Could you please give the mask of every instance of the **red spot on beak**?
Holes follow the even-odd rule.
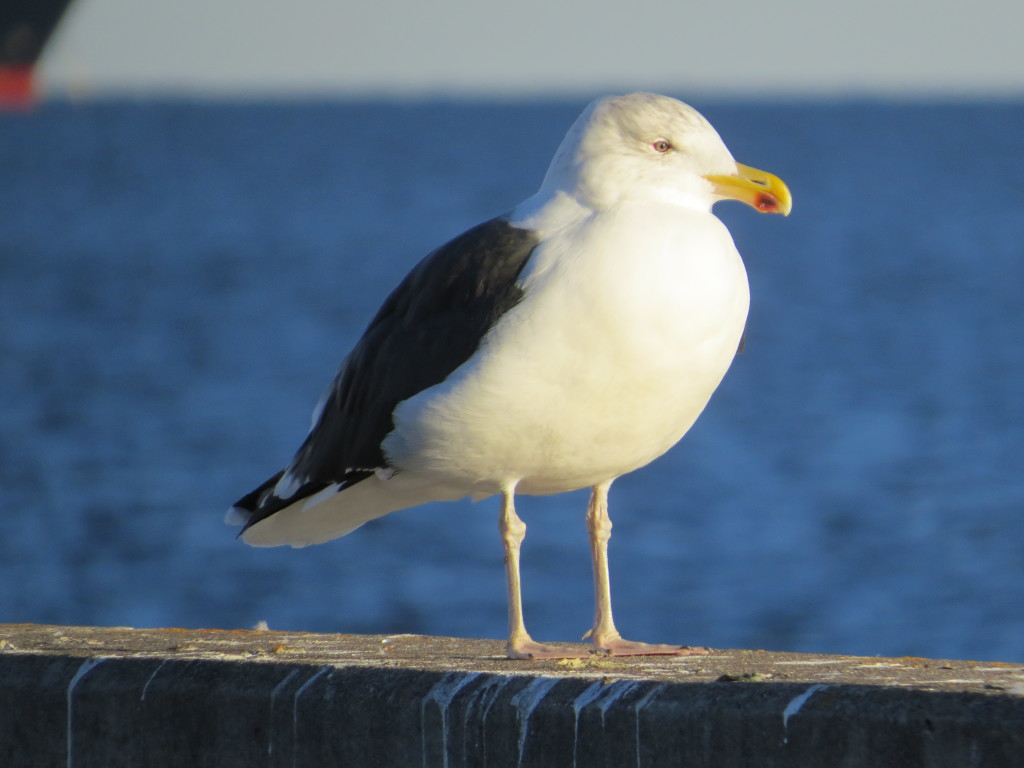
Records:
[[[779,200],[773,195],[766,193],[758,195],[756,199],[756,208],[762,212],[774,212],[779,210]]]

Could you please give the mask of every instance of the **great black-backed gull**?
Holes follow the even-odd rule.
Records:
[[[611,524],[607,510],[608,488],[617,477],[642,467],[672,447],[694,423],[730,365],[744,334],[749,298],[745,269],[728,230],[710,211],[716,201],[733,198],[764,212],[789,213],[791,194],[778,177],[737,163],[708,121],[689,105],[661,95],[635,93],[596,100],[576,119],[556,153],[537,193],[506,214],[478,225],[432,252],[407,275],[378,311],[314,412],[312,430],[288,466],[238,501],[227,519],[244,527],[240,537],[253,546],[305,546],[337,538],[384,514],[432,501],[501,495],[500,530],[505,550],[509,615],[508,656],[516,658],[558,658],[582,654],[535,642],[524,628],[518,558],[526,527],[514,510],[514,494],[554,494],[581,488],[592,488],[587,514],[595,587],[595,620],[587,635],[595,652],[616,655],[704,653],[704,649],[623,640],[612,620],[607,555]]]

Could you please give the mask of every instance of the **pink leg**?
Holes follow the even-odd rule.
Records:
[[[526,526],[514,511],[514,486],[503,490],[503,497],[500,521],[500,531],[504,542],[508,595],[509,631],[506,653],[510,659],[554,659],[587,657],[591,654],[588,649],[578,650],[559,648],[538,643],[532,639],[526,630],[523,615],[521,593],[520,568],[520,547],[525,536]]]
[[[593,627],[583,637],[592,641],[595,651],[612,656],[653,655],[705,655],[710,652],[706,648],[660,644],[650,644],[624,640],[616,629],[612,614],[607,551],[612,525],[608,512],[607,496],[612,480],[593,487],[587,514],[587,523],[592,557],[595,593],[595,617]]]

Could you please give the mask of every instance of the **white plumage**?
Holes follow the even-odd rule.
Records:
[[[339,455],[335,475],[308,469],[326,465],[315,442],[331,443],[355,416],[344,412],[357,393],[371,403],[374,391],[351,393],[360,370],[343,371],[325,402],[341,415],[328,426],[319,414],[308,441],[289,468],[240,502],[233,519],[249,523],[242,538],[257,546],[316,544],[342,535],[377,516],[430,501],[503,494],[502,527],[509,571],[510,630],[509,653],[513,656],[565,656],[567,651],[534,643],[526,633],[519,605],[518,551],[524,529],[512,506],[514,493],[547,494],[594,487],[588,518],[595,566],[596,621],[589,635],[599,651],[617,654],[694,652],[677,646],[653,646],[621,640],[611,619],[605,550],[610,527],[606,512],[606,490],[615,478],[643,466],[673,446],[696,420],[731,363],[744,333],[749,299],[745,269],[727,230],[710,209],[721,198],[739,199],[762,210],[789,213],[789,192],[777,178],[736,163],[714,129],[691,107],[661,95],[633,94],[599,100],[586,109],[561,143],[538,193],[480,230],[514,235],[513,245],[471,255],[474,284],[494,284],[489,269],[516,264],[499,283],[507,302],[474,335],[468,357],[433,373],[430,383],[384,403],[386,425],[377,439],[382,460],[373,466],[343,466],[352,459]],[[435,302],[413,320],[374,335],[383,317],[395,315],[386,304],[364,340],[348,364],[385,366],[386,338],[417,333],[432,313],[449,313],[463,299],[415,293],[426,279],[443,279],[440,257],[431,256],[392,296]],[[455,259],[465,244],[458,240],[438,250]],[[463,326],[454,321],[447,332],[458,337]]]
[[[385,453],[396,465],[412,473],[435,476],[477,494],[490,494],[513,482],[521,493],[549,494],[587,487],[641,467],[673,446],[695,420],[728,367],[742,336],[748,303],[746,272],[723,226],[700,227],[700,216],[663,210],[667,205],[632,202],[545,238],[536,255],[536,270],[523,275],[524,298],[491,332],[477,356],[441,383],[400,404],[395,414],[396,429],[384,442]],[[543,269],[551,251],[578,255]],[[624,253],[643,254],[624,270],[620,265]]]

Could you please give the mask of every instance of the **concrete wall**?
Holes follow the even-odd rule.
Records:
[[[906,659],[884,660],[727,650],[705,658],[577,662],[512,662],[501,658],[499,642],[402,636],[386,637],[51,627],[0,624],[0,766],[136,767],[375,766],[674,766],[720,768],[774,766],[894,766],[1024,766],[1024,666]]]

